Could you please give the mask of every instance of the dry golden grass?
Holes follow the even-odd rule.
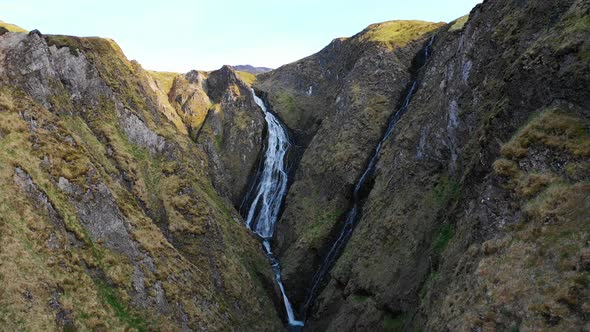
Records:
[[[256,79],[256,75],[247,72],[241,71],[236,71],[236,74],[237,72],[239,78],[243,81],[249,86],[251,86],[254,82]]]
[[[556,181],[556,177],[549,173],[542,173],[540,174],[535,173],[524,175],[518,182],[516,190],[520,197],[528,198],[536,196],[540,192],[546,187],[555,181]]]
[[[551,151],[571,156],[573,162],[568,162],[565,168],[565,173],[575,180],[583,180],[586,161],[579,162],[575,159],[590,157],[590,142],[589,121],[572,113],[566,113],[565,105],[548,108],[533,116],[530,121],[513,136],[510,141],[503,145],[500,152],[503,157],[495,161],[493,167],[496,174],[506,177],[518,196],[524,199],[532,199],[542,192],[552,191],[554,195],[558,194],[560,188],[567,188],[571,187],[567,180],[547,170],[540,172],[533,171],[525,172],[520,169],[516,162],[530,156],[531,152],[547,154]]]
[[[167,95],[170,91],[172,87],[175,78],[182,74],[170,72],[148,71],[149,74],[153,77],[157,84],[159,89]]]
[[[90,247],[76,249],[68,247],[65,233],[50,222],[42,206],[35,205],[13,181],[15,167],[21,167],[30,174],[41,192],[46,194],[64,222],[65,229],[73,232],[81,241],[87,241],[85,233],[75,219],[71,205],[54,189],[50,176],[41,165],[43,159],[36,156],[39,151],[32,143],[38,141],[53,142],[60,131],[59,121],[51,114],[12,88],[4,87],[0,90],[0,126],[5,134],[0,139],[0,234],[2,245],[0,251],[0,280],[2,284],[0,300],[0,321],[6,330],[55,330],[55,312],[46,304],[59,293],[59,301],[62,309],[71,311],[77,328],[84,329],[86,316],[93,315],[105,326],[112,329],[119,329],[123,326],[113,315],[109,308],[101,301],[93,282],[80,263],[85,261],[89,267],[99,264]],[[18,114],[19,109],[27,109],[35,114],[38,124],[56,126],[56,131],[37,130],[34,135]],[[71,153],[64,153],[64,150],[48,151],[46,144],[45,152],[52,153],[54,160],[62,157],[73,161]],[[53,236],[60,247],[53,249],[47,246],[47,241]]]
[[[171,102],[172,107],[173,107],[186,126],[188,128],[195,132],[200,128],[204,121],[211,106],[211,102],[208,96],[203,89],[197,88],[199,89],[190,88],[188,80],[183,76],[178,76],[174,78],[171,89],[168,93],[168,98],[174,98]],[[177,98],[181,100],[181,103],[177,102]],[[203,75],[207,74],[201,73]]]
[[[452,24],[450,28],[449,27],[449,31],[461,30],[469,19],[469,15],[465,15],[461,17],[450,23],[451,24]]]
[[[151,130],[165,137],[175,147],[164,155],[151,155],[148,151],[130,143],[119,126],[113,99],[105,97],[84,112],[78,112],[59,81],[50,87],[56,93],[51,99],[51,113],[22,92],[6,86],[0,87],[0,237],[3,244],[0,249],[0,324],[10,330],[55,330],[55,313],[46,308],[55,288],[61,291],[61,307],[71,311],[77,329],[142,330],[149,324],[152,330],[169,330],[177,328],[170,316],[155,314],[150,308],[138,312],[131,303],[134,290],[132,283],[133,267],[129,259],[106,249],[102,243],[94,243],[80,222],[73,201],[75,197],[60,190],[57,185],[59,177],[65,177],[84,190],[101,183],[107,187],[128,225],[129,235],[139,249],[154,261],[155,272],[142,267],[146,288],[160,281],[170,304],[181,305],[194,326],[200,325],[220,331],[230,322],[236,326],[256,326],[272,323],[275,315],[273,306],[263,300],[268,298],[259,282],[259,274],[271,272],[257,242],[238,221],[240,216],[214,191],[207,173],[205,154],[183,133],[151,106],[158,103],[158,95],[147,86],[143,69],[125,59],[121,51],[112,41],[59,36],[49,36],[50,43],[69,47],[72,53],[83,52],[98,69],[101,77],[115,92],[115,98],[140,116]],[[55,230],[49,219],[34,201],[16,188],[13,178],[15,167],[21,167],[51,203],[63,221],[66,230],[82,243],[81,247],[68,246],[65,235],[57,232],[63,247],[55,250],[46,247],[46,241]],[[169,243],[156,223],[162,210],[170,229],[184,244],[178,250]],[[254,317],[272,317],[267,322],[249,321],[232,305],[238,302],[253,311],[269,311]],[[225,287],[223,294],[215,293],[211,278],[214,268],[218,268]],[[34,114],[36,130],[32,130],[19,112]],[[35,300],[31,306],[22,295],[22,288],[28,287]],[[105,277],[92,279],[86,269],[98,272]]]
[[[493,163],[493,168],[496,173],[500,175],[505,176],[512,178],[516,177],[519,173],[518,165],[514,162],[514,161],[502,158],[497,160]]]
[[[555,183],[549,186],[536,197],[525,205],[525,212],[536,219],[546,221],[555,218],[559,219],[566,218],[570,218],[577,219],[583,216],[573,216],[571,213],[581,208],[575,202],[581,203],[583,207],[588,202],[584,202],[584,196],[580,197],[580,195],[588,195],[590,192],[590,184],[586,183],[579,183],[574,185],[563,183]]]
[[[364,30],[361,34],[361,40],[371,41],[381,43],[391,49],[404,46],[411,42],[420,38],[433,31],[444,24],[413,20],[407,21],[390,21],[371,25]]]
[[[559,106],[549,108],[537,114],[501,148],[502,157],[493,164],[494,172],[508,181],[507,189],[515,191],[523,218],[520,223],[511,228],[508,236],[492,239],[484,243],[482,248],[486,256],[479,264],[476,273],[481,290],[487,291],[486,306],[495,305],[503,308],[504,314],[481,319],[481,315],[467,324],[483,326],[487,322],[493,329],[498,321],[514,316],[527,317],[520,326],[520,330],[541,330],[549,327],[548,320],[562,324],[555,326],[578,326],[580,317],[590,313],[589,298],[590,274],[578,268],[579,261],[585,253],[590,232],[590,185],[587,181],[587,170],[590,153],[590,136],[588,132],[588,120],[563,107]],[[535,158],[534,153],[540,153],[548,158],[556,154],[566,160],[563,172],[550,168],[551,160],[546,160],[544,165],[534,164],[538,169],[529,166],[521,168],[517,162],[530,166],[529,158]],[[491,312],[488,308],[480,307],[478,312]],[[583,309],[579,312],[573,309],[578,307]]]
[[[588,121],[573,115],[566,113],[558,107],[552,107],[540,113],[536,116],[508,142],[502,147],[501,152],[503,156],[513,159],[518,159],[526,156],[529,148],[533,145],[543,145],[550,148],[566,152],[578,157],[590,157],[590,134],[588,130]]]
[[[13,32],[26,32],[28,31],[16,25],[8,23],[5,22],[0,20],[0,27],[6,28],[8,31]]]

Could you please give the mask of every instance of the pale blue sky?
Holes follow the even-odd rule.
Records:
[[[258,66],[278,67],[316,52],[329,43],[333,38],[353,35],[372,23],[398,19],[417,19],[436,22],[443,21],[448,22],[469,12],[481,0],[325,0],[257,0],[241,1],[219,0],[167,0],[161,1],[135,0],[3,0],[0,4],[0,19],[20,26],[26,29],[39,29],[42,33],[108,37],[113,39],[119,44],[130,59],[136,59],[147,69],[167,71],[185,72],[191,69],[209,70],[218,68],[224,64],[250,64]]]

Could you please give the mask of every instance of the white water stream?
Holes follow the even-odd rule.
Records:
[[[295,319],[294,312],[283,285],[282,281],[279,261],[273,255],[269,241],[272,237],[279,213],[283,198],[287,192],[288,174],[286,170],[286,160],[287,152],[291,145],[286,130],[280,122],[272,113],[268,111],[263,101],[251,90],[256,103],[263,111],[268,128],[268,137],[267,146],[264,157],[264,162],[260,177],[253,190],[254,195],[246,217],[246,226],[261,237],[265,252],[269,258],[275,275],[275,279],[281,291],[289,325],[294,327],[303,326],[303,322]]]

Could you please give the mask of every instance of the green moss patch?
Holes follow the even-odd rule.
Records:
[[[406,318],[404,314],[393,315],[391,314],[386,314],[383,320],[383,324],[382,326],[384,331],[393,332],[403,331],[403,329]]]
[[[287,112],[288,116],[294,116],[296,112],[297,107],[295,98],[290,94],[286,91],[282,91],[277,94],[275,102],[276,106],[277,107]]]
[[[324,209],[320,209],[313,222],[304,236],[304,241],[308,242],[311,246],[317,248],[321,245],[321,241],[326,238],[331,231],[335,224],[339,219],[345,212],[344,210],[339,210],[332,207],[325,207]]]
[[[435,241],[434,246],[435,250],[437,253],[441,253],[447,246],[454,235],[454,231],[452,225],[450,224],[444,224],[441,228]]]
[[[430,195],[429,200],[434,202],[435,205],[441,207],[446,205],[450,202],[458,199],[460,195],[461,191],[460,185],[448,176],[442,176],[434,188]]]
[[[116,316],[130,328],[134,329],[141,332],[147,331],[150,324],[143,318],[134,313],[128,308],[120,301],[115,289],[103,282],[99,281],[97,284],[99,291],[99,293],[105,303],[107,303],[114,312]]]
[[[455,31],[463,29],[464,25],[465,25],[469,18],[469,15],[465,15],[461,17],[450,23],[451,24],[451,28],[450,26],[449,31]]]

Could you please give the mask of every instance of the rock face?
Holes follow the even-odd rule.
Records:
[[[465,18],[415,37],[408,45],[379,53],[363,45],[360,58],[351,40],[337,40],[318,54],[261,76],[255,86],[267,93],[274,109],[297,134],[298,142],[305,148],[286,202],[276,241],[288,291],[299,306],[311,278],[339,226],[353,186],[393,107],[399,106],[399,96],[408,82],[411,61],[429,35],[436,34],[431,58],[418,74],[419,87],[408,109],[382,150],[372,186],[367,194],[361,219],[346,249],[333,267],[331,276],[307,317],[306,330],[416,330],[441,331],[518,330],[588,330],[589,298],[587,262],[590,210],[588,172],[590,153],[590,95],[589,26],[590,6],[586,0],[520,1],[497,0],[481,3]],[[400,61],[372,60],[386,58],[396,55]],[[371,27],[353,39],[369,33]]]
[[[319,53],[255,77],[225,66],[214,72],[164,73],[146,72],[137,63],[128,61],[114,41],[11,31],[0,24],[0,321],[7,330],[282,330],[282,308],[270,267],[257,239],[246,230],[237,211],[261,157],[266,124],[250,93],[250,83],[289,128],[294,142],[290,187],[271,247],[282,263],[282,280],[308,331],[483,331],[590,330],[590,3],[586,0],[485,0],[466,16],[448,24],[396,20],[372,25],[353,37],[336,39]],[[382,146],[375,171],[362,192],[360,219],[350,239],[308,310],[302,308],[314,275],[341,228],[355,186],[392,116],[400,107],[411,82],[418,82],[407,110]],[[424,45],[432,43],[431,55],[425,58]]]
[[[102,39],[6,32],[0,36],[0,305],[0,320],[6,329],[45,330],[203,330],[281,330],[282,324],[273,304],[272,273],[257,240],[246,231],[237,212],[225,199],[233,199],[246,184],[248,174],[258,155],[263,128],[260,111],[252,105],[248,88],[227,67],[208,76],[210,99],[225,116],[211,121],[227,135],[216,156],[221,162],[212,161],[213,153],[207,154],[188,134],[192,124],[181,109],[170,103],[166,83],[178,75],[160,76],[146,72],[136,63],[128,61],[114,42]],[[242,167],[237,169],[229,154],[238,151]],[[192,85],[198,85],[198,78],[189,73],[183,77]]]
[[[262,112],[255,103],[249,87],[242,81],[234,70],[228,66],[224,66],[219,70],[208,73],[192,71],[185,75],[176,77],[168,96],[170,101],[187,124],[190,135],[204,149],[207,154],[215,188],[223,195],[229,197],[235,207],[239,207],[247,187],[249,175],[253,172],[262,147],[263,132],[265,124]]]
[[[274,111],[281,116],[294,131],[296,141],[305,148],[286,199],[283,215],[277,226],[275,246],[284,268],[283,277],[293,301],[298,304],[302,302],[312,277],[333,237],[339,228],[339,222],[349,205],[349,200],[354,186],[387,124],[387,120],[395,111],[410,80],[410,69],[414,57],[439,25],[420,21],[398,21],[373,25],[350,39],[337,39],[319,53],[295,63],[280,68],[268,74],[260,75],[255,87],[266,92]],[[393,35],[383,42],[374,38],[376,33]]]

